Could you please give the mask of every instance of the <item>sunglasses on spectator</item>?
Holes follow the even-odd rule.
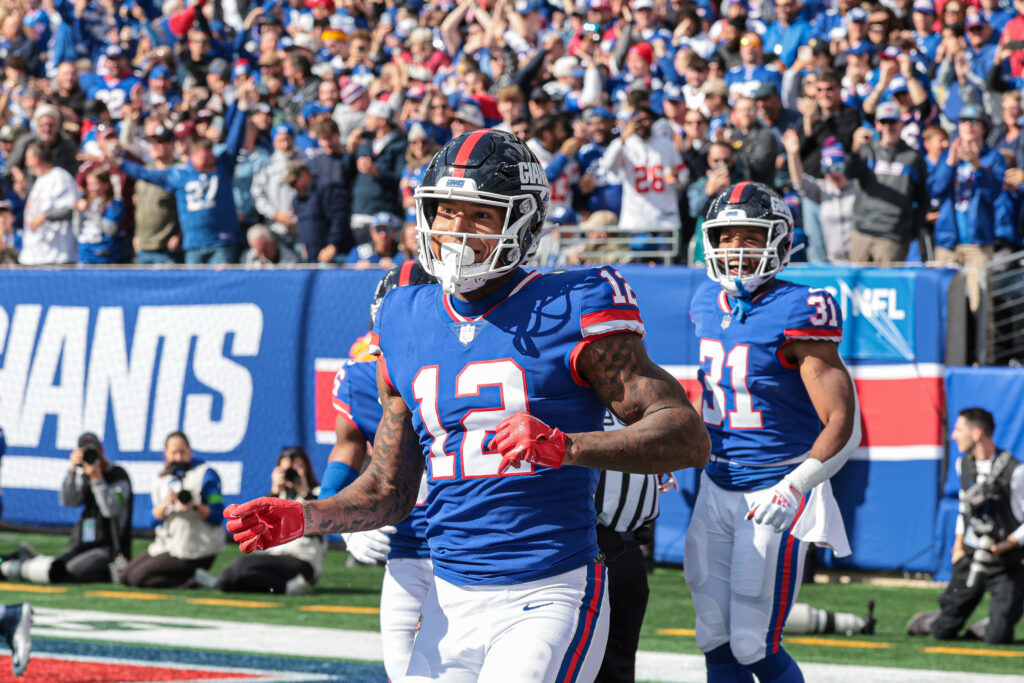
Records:
[[[877,121],[877,125],[894,125],[901,122],[899,119],[885,119]]]
[[[838,163],[828,167],[825,171],[827,173],[840,173],[844,172],[845,168],[845,163]]]

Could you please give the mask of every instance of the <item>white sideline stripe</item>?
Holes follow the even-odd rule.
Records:
[[[853,364],[847,366],[854,380],[894,380],[917,379],[939,379],[943,377],[944,368],[943,364],[929,363],[914,364],[873,365],[863,365]],[[698,365],[661,365],[664,369],[678,379],[697,380]]]
[[[945,456],[945,449],[940,445],[929,445],[890,446],[874,446],[866,448],[857,448],[851,456],[851,459],[878,462],[888,462],[930,460],[942,460]]]
[[[269,655],[290,655],[377,662],[382,662],[381,640],[378,633],[327,628],[272,625],[89,611],[36,608],[32,634],[37,636],[90,641],[106,641],[230,651],[257,652]],[[811,663],[801,663],[801,668],[807,680],[817,683],[847,683],[858,680],[898,683],[1020,683],[1023,679],[1019,676]],[[636,679],[663,683],[703,683],[707,680],[704,656],[642,651],[637,654]],[[303,674],[312,680],[313,674]]]
[[[0,473],[0,489],[16,488],[59,491],[63,479],[68,470],[69,462],[66,457],[61,458],[38,456],[5,455]],[[118,463],[128,472],[134,491],[137,497],[147,496],[157,475],[162,471],[165,464],[161,461],[119,461]],[[238,495],[241,490],[243,467],[243,461],[207,461],[220,475],[223,495]]]
[[[124,614],[94,611],[35,608],[32,631],[34,636],[79,640],[121,642],[139,645],[160,645],[190,649],[199,648],[213,650],[255,652],[270,655],[286,655],[382,662],[382,651],[380,633],[315,627],[290,626],[195,619],[180,617]]]

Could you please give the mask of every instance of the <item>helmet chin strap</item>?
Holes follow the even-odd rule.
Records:
[[[463,266],[472,265],[475,260],[475,255],[472,249],[465,244],[453,243],[440,243],[440,254],[443,265],[443,272],[438,275],[440,282],[445,293],[452,294],[456,292],[461,271]]]
[[[739,293],[733,297],[735,302],[730,313],[735,316],[738,322],[742,322],[747,314],[752,308],[752,293],[747,290],[742,283],[741,279],[738,277],[734,279],[734,283]]]

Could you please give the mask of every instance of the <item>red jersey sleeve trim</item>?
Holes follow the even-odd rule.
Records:
[[[338,415],[341,417],[355,429],[358,431],[360,431],[354,420],[353,416],[347,411],[338,409]]]
[[[839,342],[842,338],[842,329],[830,329],[812,328],[810,329],[784,329],[784,336],[792,339],[823,340]]]
[[[581,330],[584,337],[589,337],[595,335],[602,335],[619,331],[629,331],[637,333],[642,337],[645,333],[643,322],[639,310],[633,309],[606,309],[585,314],[580,317]]]
[[[616,334],[628,333],[633,333],[643,337],[642,333],[633,330],[625,329],[609,331],[601,334],[589,336],[577,343],[570,355],[569,362],[569,369],[574,382],[583,387],[589,387],[591,386],[579,373],[577,369],[578,358],[586,346],[599,339]]]

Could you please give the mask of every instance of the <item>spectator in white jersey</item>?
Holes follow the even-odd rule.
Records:
[[[611,142],[600,164],[607,172],[619,174],[622,179],[622,206],[620,216],[620,227],[635,230],[677,230],[681,224],[679,209],[679,192],[689,181],[689,174],[671,136],[654,132],[654,123],[658,117],[650,107],[642,106],[636,109],[631,119],[624,126],[621,136]]]

